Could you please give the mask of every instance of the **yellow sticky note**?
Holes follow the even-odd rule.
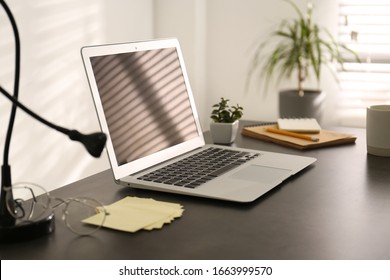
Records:
[[[103,226],[109,228],[131,232],[135,232],[141,229],[151,230],[157,228],[161,228],[166,223],[170,223],[172,220],[181,216],[184,210],[182,206],[178,204],[158,201],[151,199],[146,199],[134,197],[127,197],[123,199],[105,207],[106,211],[110,214],[107,215]],[[92,224],[97,224],[101,221],[101,217],[98,216],[103,214],[100,213],[84,220],[84,222]]]

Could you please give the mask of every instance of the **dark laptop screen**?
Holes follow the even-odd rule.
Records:
[[[186,86],[177,53],[175,48],[161,49],[92,57],[91,63],[102,103],[108,127],[119,166],[126,163],[183,142],[198,136],[197,128],[191,108]]]

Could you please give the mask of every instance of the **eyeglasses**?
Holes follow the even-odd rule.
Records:
[[[102,203],[94,199],[86,197],[78,197],[65,199],[53,197],[42,187],[33,183],[18,183],[5,189],[6,194],[6,204],[8,212],[20,223],[27,223],[39,220],[47,215],[53,213],[54,209],[62,208],[62,219],[67,227],[76,234],[81,235],[90,235],[100,229],[104,222],[108,214]],[[97,225],[88,224],[83,221],[95,214],[98,221]]]

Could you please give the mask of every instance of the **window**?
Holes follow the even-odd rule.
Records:
[[[345,65],[345,71],[340,70],[338,74],[341,88],[340,97],[337,109],[340,122],[341,125],[360,126],[365,126],[366,107],[371,105],[380,104],[390,104],[390,1],[386,0],[339,0],[339,40],[346,44],[358,53],[362,63],[357,63],[353,61],[352,56]]]

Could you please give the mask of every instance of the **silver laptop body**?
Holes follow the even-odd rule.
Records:
[[[132,187],[240,202],[251,202],[281,183],[282,181],[313,163],[317,159],[307,157],[214,145],[205,145],[199,119],[179,43],[177,39],[163,39],[148,41],[83,47],[81,53],[101,128],[108,138],[106,146],[115,181],[119,184]],[[151,179],[145,180],[147,174],[209,148],[220,148],[240,152],[250,159],[234,168],[230,168],[197,187],[163,183]]]

